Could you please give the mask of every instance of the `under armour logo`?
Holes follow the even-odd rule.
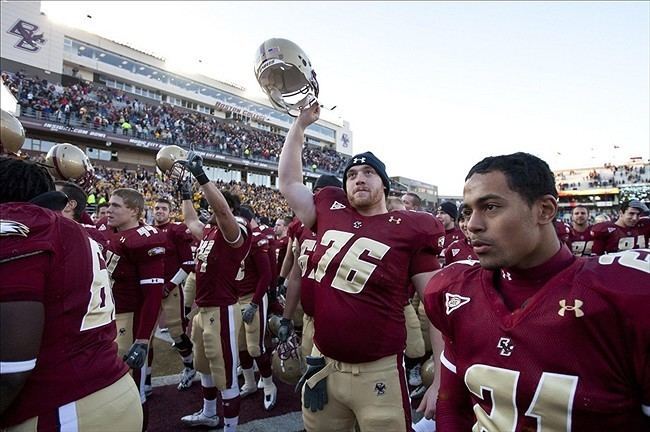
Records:
[[[511,281],[512,279],[511,273],[503,270],[501,270],[502,279]]]
[[[46,43],[46,39],[43,37],[45,33],[36,34],[39,28],[37,25],[22,20],[18,20],[14,25],[7,33],[21,38],[14,46],[20,49],[31,52],[35,52],[39,51],[42,45]]]
[[[215,321],[214,317],[210,317],[209,321],[211,325],[213,325]]]
[[[510,338],[502,337],[499,341],[497,347],[500,351],[500,355],[505,356],[510,356],[512,353],[514,349],[514,344],[512,343]]]
[[[563,317],[565,316],[565,311],[572,311],[575,313],[575,317],[581,317],[585,315],[581,308],[583,305],[583,301],[576,299],[573,305],[567,305],[565,299],[559,300],[559,304],[561,307],[557,314]]]
[[[449,315],[454,311],[464,305],[470,302],[470,298],[455,294],[447,293],[445,294],[446,300],[446,314]]]
[[[362,222],[360,221],[356,221],[353,223],[353,227],[356,229],[357,229],[361,228],[362,224]]]
[[[382,382],[377,382],[379,383],[376,383],[374,391],[376,392],[377,396],[381,396],[385,394],[386,389],[386,385]]]
[[[394,223],[399,225],[401,222],[401,218],[394,218],[392,215],[389,219],[390,224],[391,223]]]
[[[126,333],[126,329],[124,328],[120,328],[119,331],[119,335],[124,335]]]
[[[356,156],[353,160],[353,163],[356,164],[364,164],[366,162],[366,158],[364,157],[356,158]]]

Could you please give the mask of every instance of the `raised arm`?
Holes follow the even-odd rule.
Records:
[[[280,191],[303,224],[309,228],[313,227],[316,219],[316,211],[311,190],[303,184],[302,147],[305,139],[304,134],[307,127],[318,120],[320,113],[320,105],[316,103],[302,111],[291,127],[286,137],[280,156],[278,173],[279,187]]]
[[[194,152],[189,152],[187,162],[188,169],[197,180],[203,192],[206,199],[212,208],[213,212],[216,217],[217,224],[224,238],[231,248],[239,248],[244,242],[244,238],[242,231],[233,214],[228,203],[221,192],[218,189],[208,178],[203,169],[202,162],[202,157]]]

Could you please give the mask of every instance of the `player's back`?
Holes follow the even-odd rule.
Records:
[[[601,222],[593,226],[591,230],[591,234],[593,241],[592,252],[597,255],[627,250],[629,249],[645,247],[645,238],[637,226],[633,227],[622,227],[613,222]]]
[[[116,331],[114,320],[114,305],[106,266],[99,245],[90,238],[82,226],[56,213],[28,204],[0,204],[3,219],[0,240],[0,265],[4,267],[0,301],[38,301],[44,304],[44,317],[43,334],[36,366],[19,395],[3,420],[3,424],[14,424],[79,399],[113,383],[126,373],[127,367],[117,356],[117,347],[114,342]],[[22,258],[12,259],[19,256],[44,257],[39,267],[30,271],[20,271]]]

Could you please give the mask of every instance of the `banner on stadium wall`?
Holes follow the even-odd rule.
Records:
[[[573,190],[558,191],[559,197],[582,196],[589,195],[596,195],[619,194],[619,188],[591,188],[593,189]]]
[[[269,117],[268,116],[246,110],[238,106],[229,104],[222,102],[216,102],[214,106],[221,111],[230,112],[242,115],[258,121],[268,121]]]

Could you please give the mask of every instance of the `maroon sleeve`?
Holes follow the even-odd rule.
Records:
[[[252,302],[257,305],[260,305],[263,297],[268,289],[272,279],[272,272],[270,264],[268,247],[258,247],[251,251],[251,257],[258,271],[258,278],[256,287]]]
[[[178,225],[178,226],[175,238],[175,243],[179,261],[181,265],[180,267],[188,274],[194,270],[194,263],[191,245],[193,241],[193,238],[187,227],[183,224]]]
[[[444,236],[444,229],[441,223],[434,217],[428,213],[420,212],[411,212],[414,217],[413,223],[417,228],[420,233],[419,238],[421,242],[420,248],[411,260],[409,274],[412,276],[421,273],[429,272],[439,269],[440,265],[437,257],[441,251],[438,245],[440,236]]]
[[[436,407],[436,430],[442,432],[463,432],[471,430],[474,422],[471,399],[468,390],[461,379],[453,372],[443,365],[441,368],[440,387]],[[447,344],[445,350],[447,352]]]
[[[89,214],[85,211],[81,213],[81,214],[79,222],[82,224],[89,225],[94,225],[94,223],[92,219]]]
[[[29,301],[44,302],[46,274],[50,266],[49,263],[50,257],[49,253],[42,253],[13,260],[0,264],[0,298],[0,302],[10,302]]]
[[[592,254],[601,255],[605,253],[606,245],[607,222],[602,222],[604,223],[599,223],[593,226],[591,230],[591,234],[593,242],[592,249]]]
[[[135,257],[138,263],[137,268],[143,299],[139,315],[139,320],[134,338],[139,339],[150,339],[156,323],[161,305],[164,277],[164,240],[162,234],[155,242],[148,242],[137,249]]]

